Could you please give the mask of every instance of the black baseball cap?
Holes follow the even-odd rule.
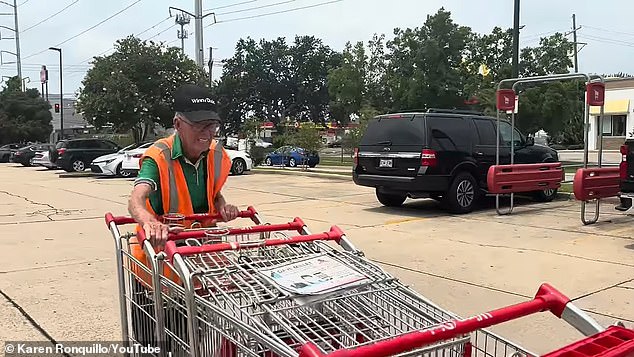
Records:
[[[187,119],[193,122],[199,122],[213,120],[222,121],[217,111],[217,104],[208,89],[194,84],[186,84],[178,87],[174,94],[174,110],[185,115]]]

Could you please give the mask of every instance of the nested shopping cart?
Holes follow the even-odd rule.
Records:
[[[346,356],[530,356],[534,354],[486,330],[489,326],[538,312],[550,310],[589,337],[554,353],[549,356],[624,356],[634,351],[634,331],[615,326],[605,329],[549,285],[543,285],[533,300],[461,320],[401,283],[364,257],[335,225],[324,233],[312,234],[300,218],[287,223],[191,230],[170,236],[164,252],[154,255],[152,269],[155,311],[154,335],[167,355],[228,357],[239,356],[289,357]],[[148,247],[143,232],[137,232],[140,243]],[[179,281],[164,273],[166,269],[176,273]]]
[[[121,331],[123,340],[130,345],[137,344],[159,346],[164,350],[171,346],[160,345],[165,341],[161,330],[157,330],[157,321],[163,321],[167,318],[172,325],[186,326],[186,321],[177,320],[165,314],[172,312],[161,305],[157,305],[154,279],[160,275],[179,283],[176,273],[164,268],[160,273],[154,274],[158,260],[162,257],[152,246],[149,241],[140,242],[137,238],[138,229],[122,234],[120,227],[126,225],[136,225],[135,220],[130,217],[120,216],[116,217],[108,212],[105,216],[107,225],[114,239],[115,246],[119,292]],[[188,230],[192,229],[203,228],[209,233],[223,230],[216,227],[205,227],[206,223],[223,220],[219,215],[214,216],[202,214],[191,215],[167,214],[157,218],[172,228],[177,227]],[[252,207],[248,207],[246,211],[240,211],[238,217],[250,219],[255,225],[264,223],[257,211]]]

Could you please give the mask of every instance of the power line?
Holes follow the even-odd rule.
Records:
[[[623,32],[621,31],[616,31],[608,29],[586,25],[583,25],[582,27],[596,30],[610,33],[621,34],[630,36],[634,36],[634,33]]]
[[[288,3],[294,2],[297,0],[288,0],[275,3],[260,6],[248,8],[247,9],[235,10],[222,13],[218,13],[216,14],[217,16],[244,12],[265,8],[276,6]]]
[[[53,46],[58,47],[86,33],[115,17],[124,12],[142,0],[137,0],[120,10],[114,14],[92,26],[85,30],[59,43]],[[28,56],[23,59],[34,57],[49,50],[45,49],[41,51]]]
[[[208,9],[202,11],[206,12],[212,12],[221,9],[233,7],[249,3],[252,3],[257,1],[259,0],[247,0],[249,1],[245,1],[233,4],[217,7],[213,9]]]
[[[148,28],[134,35],[136,37],[140,36],[141,34],[145,33],[159,25],[166,21],[172,18],[168,16],[168,17],[162,20]],[[91,60],[95,57],[102,55],[114,49],[114,47],[111,47],[103,51],[98,54],[93,56],[78,63],[79,64],[87,62]]]
[[[619,40],[608,38],[597,36],[584,34],[582,35],[578,35],[587,39],[594,40],[600,42],[608,43],[612,44],[621,45],[628,47],[634,47],[634,42],[631,42]]]
[[[41,24],[58,15],[63,12],[70,7],[79,2],[79,0],[75,0],[75,1],[63,8],[59,11],[52,15],[29,27],[21,31],[21,33],[23,33]]]
[[[154,25],[134,35],[136,37],[138,37],[143,34],[149,31],[157,26],[170,19],[172,17],[170,16],[167,17]]]
[[[26,0],[21,4],[17,6],[20,7],[24,5],[30,1],[31,0]]]
[[[145,39],[145,41],[147,41],[159,36],[160,35],[170,30],[176,26],[176,24],[169,25],[171,26],[161,31],[153,36],[150,37]]]
[[[225,23],[243,20],[258,18],[268,16],[285,13],[311,8],[327,5],[343,1],[344,0],[331,0],[333,1],[328,1],[306,6],[294,8],[278,11],[267,13],[249,16],[236,18],[225,20],[217,21],[217,23]],[[210,25],[206,26],[209,27]]]

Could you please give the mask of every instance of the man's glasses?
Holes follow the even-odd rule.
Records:
[[[186,119],[181,116],[180,119],[187,123],[189,125],[193,128],[198,131],[203,131],[210,130],[214,132],[218,131],[218,130],[220,126],[220,122],[216,121],[210,121],[199,123],[195,123],[190,121]]]

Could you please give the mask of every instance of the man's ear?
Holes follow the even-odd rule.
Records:
[[[174,117],[173,120],[173,126],[176,131],[178,131],[180,127],[181,124],[177,117]]]

